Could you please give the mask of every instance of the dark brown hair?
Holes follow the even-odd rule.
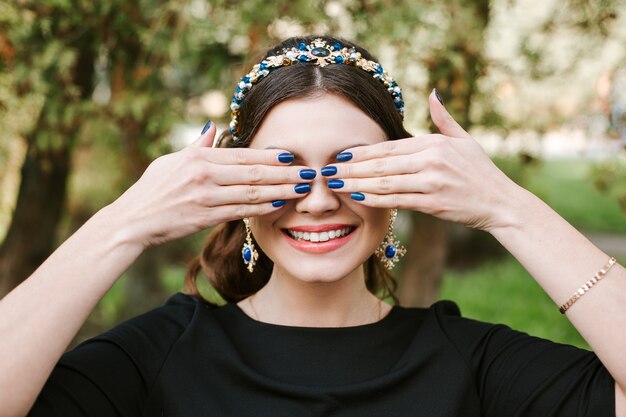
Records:
[[[250,89],[240,109],[238,120],[238,139],[235,143],[227,130],[220,137],[221,147],[248,147],[266,115],[276,105],[287,99],[313,97],[327,93],[336,94],[349,100],[379,125],[390,141],[411,136],[403,127],[402,119],[396,108],[392,97],[381,82],[365,71],[354,66],[337,64],[323,67],[309,63],[298,63],[293,65],[277,68]],[[259,258],[253,273],[247,271],[241,257],[241,248],[245,238],[245,229],[242,221],[232,221],[220,225],[213,230],[199,255],[190,262],[185,279],[185,292],[200,296],[196,283],[197,276],[201,270],[223,299],[229,302],[236,302],[260,290],[269,280],[274,263],[257,247]],[[381,291],[383,297],[390,296],[398,304],[395,294],[396,282],[373,254],[364,265],[367,288],[373,293]],[[308,45],[316,38],[321,38],[331,45],[338,42],[347,47],[354,47],[366,59],[378,62],[368,51],[361,47],[345,40],[328,36],[308,36],[289,38],[266,52],[265,57],[280,54],[282,49],[296,47],[302,42]]]

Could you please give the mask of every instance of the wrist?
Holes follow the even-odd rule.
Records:
[[[112,248],[123,248],[131,254],[138,256],[146,249],[146,240],[138,231],[131,220],[127,218],[128,212],[120,209],[113,203],[102,208],[90,218],[86,224],[90,231],[100,238],[108,241]]]
[[[502,199],[494,208],[495,211],[493,216],[494,220],[485,230],[496,238],[500,235],[509,231],[520,230],[532,220],[538,218],[540,212],[542,207],[547,207],[543,201],[529,191],[515,183],[508,193],[502,195]]]

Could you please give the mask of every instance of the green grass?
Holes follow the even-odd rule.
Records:
[[[626,214],[622,212],[616,199],[602,193],[595,188],[590,173],[594,162],[579,160],[542,161],[539,166],[533,169],[532,174],[527,174],[522,185],[541,198],[557,212],[581,231],[620,234],[626,234]]]

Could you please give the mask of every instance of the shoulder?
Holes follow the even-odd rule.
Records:
[[[164,305],[161,306],[126,321],[91,340],[108,340],[115,343],[126,343],[134,341],[136,339],[143,339],[155,341],[157,338],[164,342],[164,338],[169,339],[174,339],[181,335],[192,321],[199,310],[211,307],[198,297],[177,293],[169,298]]]
[[[173,348],[188,330],[201,320],[202,311],[213,308],[198,297],[177,293],[169,298],[164,305],[128,320],[97,336],[84,342],[66,354],[61,362],[84,361],[88,362],[93,358],[118,357],[122,355],[132,362],[139,372],[149,379],[154,378],[160,367],[167,359]]]

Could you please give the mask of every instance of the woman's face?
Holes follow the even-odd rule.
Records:
[[[336,155],[345,149],[359,145],[374,144],[385,140],[385,133],[375,122],[348,100],[332,93],[312,98],[287,100],[277,105],[267,114],[250,146],[257,149],[277,148],[289,151],[295,155],[294,164],[307,166],[317,171],[317,177],[313,180],[311,192],[301,198],[290,200],[279,210],[271,214],[251,219],[251,229],[256,242],[274,263],[274,274],[285,274],[307,282],[330,282],[338,280],[352,273],[362,273],[362,265],[372,254],[383,239],[387,229],[389,210],[367,207],[351,199],[349,193],[342,194],[331,190],[327,187],[327,179],[320,174],[320,169],[329,164],[336,164]],[[340,230],[343,235],[347,228],[348,235],[341,237],[330,238]],[[325,241],[314,242],[318,238]]]

